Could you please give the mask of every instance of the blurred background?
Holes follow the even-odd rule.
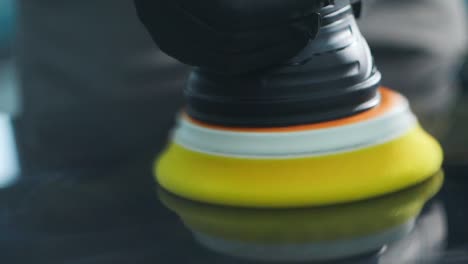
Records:
[[[75,166],[79,167],[118,162],[138,154],[147,153],[148,162],[163,148],[175,115],[183,103],[182,90],[187,74],[187,68],[161,53],[153,43],[136,16],[132,1],[127,0],[73,1],[0,0],[0,110],[3,120],[12,120],[21,163],[24,169],[43,169]],[[466,67],[467,27],[465,2],[461,0],[391,0],[372,0],[361,20],[361,27],[373,50],[377,64],[384,76],[383,84],[398,90],[410,98],[413,107],[425,128],[442,141],[447,153],[447,163],[468,164],[468,125],[464,125],[468,117],[468,67]]]
[[[12,51],[14,34],[15,14],[14,2],[10,0],[1,0],[0,3],[0,78],[1,82],[0,89],[0,112],[6,112],[11,113],[16,111],[17,103],[17,97],[15,94],[16,89],[15,88],[16,84],[13,84],[14,75],[13,68]]]

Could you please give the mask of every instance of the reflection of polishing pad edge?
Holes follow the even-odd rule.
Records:
[[[420,184],[395,193],[377,198],[355,203],[350,203],[338,205],[295,209],[255,209],[209,205],[191,201],[178,197],[160,189],[158,193],[161,201],[164,205],[179,215],[187,227],[194,231],[228,240],[270,244],[282,242],[295,243],[349,239],[381,232],[404,223],[416,217],[420,212],[423,205],[439,191],[442,185],[444,176],[442,171]]]
[[[442,162],[442,151],[437,142],[418,126],[397,139],[384,144],[347,153],[319,157],[276,160],[261,160],[223,157],[209,155],[191,151],[173,143],[156,165],[158,182],[166,189],[183,197],[204,202],[227,205],[253,207],[295,207],[332,204],[355,201],[390,193],[421,182],[438,171]]]

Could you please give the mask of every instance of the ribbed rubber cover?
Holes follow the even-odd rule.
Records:
[[[317,36],[299,54],[282,65],[276,65],[267,70],[241,75],[232,76],[216,74],[198,68],[191,73],[185,93],[187,98],[187,112],[192,118],[209,123],[229,126],[270,127],[319,122],[345,117],[370,109],[379,104],[378,87],[382,78],[374,65],[372,56],[366,40],[362,36],[357,25],[352,6],[349,1],[341,1],[321,9],[322,26]]]

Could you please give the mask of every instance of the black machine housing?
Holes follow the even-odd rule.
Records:
[[[185,93],[187,100],[186,113],[194,119],[211,124],[239,127],[276,127],[315,123],[346,117],[373,108],[379,104],[380,96],[378,92],[381,76],[375,65],[368,45],[357,26],[356,19],[362,11],[361,1],[337,0],[331,1],[317,13],[321,21],[317,34],[311,37],[306,47],[294,57],[280,65],[273,65],[269,68],[244,74],[230,75],[211,72],[201,68],[195,68],[189,78]]]

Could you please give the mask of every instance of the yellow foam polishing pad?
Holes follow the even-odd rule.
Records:
[[[162,189],[158,193],[163,204],[180,216],[186,226],[195,231],[229,240],[251,242],[272,243],[285,242],[292,243],[329,241],[355,238],[381,232],[403,224],[417,217],[425,203],[439,191],[443,182],[444,172],[440,172],[422,183],[399,192],[377,198],[359,202],[332,206],[294,209],[262,209],[240,208],[211,205],[191,201],[172,195]]]
[[[424,181],[440,169],[443,157],[442,151],[438,143],[420,127],[416,126],[398,138],[383,144],[343,153],[303,158],[263,159],[229,157],[219,156],[193,151],[175,143],[171,144],[156,164],[156,174],[159,184],[168,191],[189,199],[216,204],[246,207],[269,207],[273,208],[296,207],[336,204],[366,199],[397,191]]]

